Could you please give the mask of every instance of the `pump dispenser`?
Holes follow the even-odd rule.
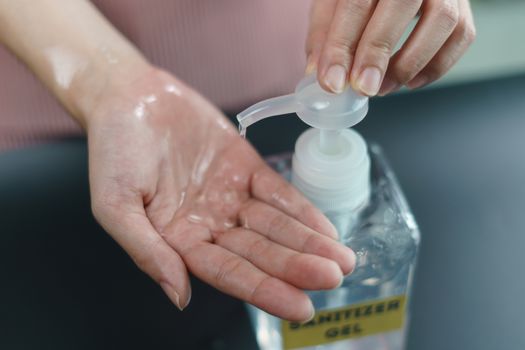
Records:
[[[294,94],[269,99],[258,103],[237,115],[241,130],[263,119],[277,115],[296,113],[301,120],[312,127],[300,136],[296,144],[293,162],[292,183],[314,204],[323,211],[342,210],[352,210],[366,204],[370,191],[369,179],[370,165],[366,144],[360,135],[354,131],[348,129],[362,120],[368,112],[368,98],[360,95],[350,88],[338,95],[326,92],[317,82],[315,75],[309,75],[302,79],[297,86]]]
[[[324,92],[313,74],[306,77],[298,84],[294,94],[273,98],[256,104],[238,115],[241,134],[252,124],[271,116],[295,113],[311,127],[298,138],[293,156],[286,154],[267,158],[269,165],[282,174],[328,217],[338,231],[340,242],[352,248],[356,255],[356,268],[352,274],[345,277],[341,286],[333,290],[307,291],[316,311],[313,319],[303,324],[279,319],[253,306],[247,305],[260,350],[289,350],[293,349],[312,350],[403,350],[409,315],[408,304],[419,239],[419,231],[399,186],[379,147],[375,145],[368,147],[364,139],[355,131],[349,128],[361,121],[368,112],[368,99],[349,88],[339,95]]]

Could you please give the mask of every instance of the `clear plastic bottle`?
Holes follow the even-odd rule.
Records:
[[[353,273],[345,278],[341,286],[331,291],[308,291],[317,312],[312,321],[302,324],[281,320],[249,305],[248,309],[261,350],[315,349],[320,350],[403,350],[408,322],[408,303],[420,237],[418,229],[400,188],[379,147],[374,145],[369,148],[358,133],[348,128],[362,120],[368,111],[368,99],[348,89],[341,95],[329,94],[320,87],[313,75],[300,81],[294,94],[263,101],[249,108],[238,116],[241,133],[251,124],[270,116],[295,112],[305,122],[313,127],[300,136],[295,147],[295,153],[269,158],[268,162],[297,188],[332,221],[338,231],[341,242],[353,249],[357,257],[356,267]]]
[[[299,349],[318,350],[400,350],[404,348],[405,337],[409,319],[408,303],[415,266],[418,246],[420,238],[417,226],[396,179],[378,146],[373,144],[369,149],[371,161],[371,188],[370,199],[367,205],[352,212],[325,212],[329,219],[336,225],[342,242],[353,249],[357,256],[357,263],[355,271],[345,279],[341,287],[330,291],[308,291],[317,312],[336,309],[350,310],[357,305],[365,305],[361,309],[361,315],[352,314],[346,319],[341,311],[338,321],[332,312],[332,322],[325,321],[323,327],[319,326],[319,312],[314,319],[315,324],[299,326],[282,320],[247,304],[249,313],[259,346],[261,350]],[[393,325],[381,324],[383,320],[374,313],[367,316],[367,305],[373,305],[377,308],[384,300],[390,301],[402,300],[395,314]],[[269,164],[286,178],[291,179],[291,153],[267,158]],[[287,337],[307,341],[312,331],[319,333],[316,338],[320,344],[301,347],[293,347],[293,339],[290,347],[286,345]],[[379,333],[367,335],[362,333],[369,331],[359,324],[364,318],[368,321],[367,325]],[[297,335],[293,335],[289,327],[300,327]],[[283,337],[283,328],[287,329]]]

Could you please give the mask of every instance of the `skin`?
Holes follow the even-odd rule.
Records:
[[[387,1],[369,0],[314,0],[311,12],[310,25],[306,46],[308,61],[307,72],[317,71],[318,79],[323,87],[328,91],[340,93],[348,83],[355,89],[368,96],[383,95],[396,91],[404,85],[412,89],[424,86],[443,76],[460,58],[475,39],[476,33],[471,8],[468,0],[391,0]],[[394,50],[413,18],[420,14],[418,22],[408,39],[396,53]]]
[[[198,93],[172,75],[152,65],[87,0],[0,0],[0,40],[31,69],[86,131],[89,150],[89,175],[93,213],[98,221],[145,273],[160,285],[170,299],[182,310],[190,303],[191,291],[188,274],[192,274],[220,290],[253,304],[279,317],[294,321],[305,321],[313,316],[313,306],[302,289],[328,289],[337,287],[355,266],[355,256],[350,249],[338,243],[335,227],[296,190],[268,167],[246,140],[242,139],[222,113]],[[314,66],[322,79],[329,64],[334,60],[358,70],[366,63],[378,63],[367,47],[358,50],[354,58],[350,50],[333,51],[331,44],[338,35],[351,35],[350,43],[378,32],[368,29],[362,33],[365,24],[376,17],[364,10],[357,18],[341,1],[322,0],[314,4],[309,40],[310,70]],[[434,72],[432,62],[442,60],[452,63],[461,50],[451,34],[437,55],[423,55],[428,64],[421,72]],[[419,52],[419,38],[415,35],[405,49],[391,60],[393,79],[412,81],[417,74],[402,76],[397,73],[395,67]],[[350,15],[361,24],[353,29],[344,18]],[[371,22],[384,32],[390,26],[378,20]],[[454,48],[455,57],[444,58]],[[432,47],[445,39],[442,34]],[[388,60],[381,63],[385,71]],[[407,16],[397,30],[408,21]]]

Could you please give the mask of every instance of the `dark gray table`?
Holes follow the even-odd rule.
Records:
[[[357,128],[368,138],[382,144],[400,180],[420,226],[423,239],[415,288],[409,350],[504,350],[525,349],[525,129],[525,76],[521,76],[372,100],[369,117]],[[250,350],[256,347],[242,304],[197,281],[193,281],[194,291],[191,305],[182,314],[174,308],[156,285],[134,267],[123,251],[99,228],[90,215],[85,144],[84,140],[66,140],[53,144],[0,154],[0,349],[234,349]],[[264,154],[291,150],[295,139],[304,127],[294,118],[274,118],[252,128],[249,137]]]

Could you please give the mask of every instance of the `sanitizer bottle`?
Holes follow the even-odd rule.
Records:
[[[369,147],[358,133],[348,128],[360,122],[368,112],[368,99],[349,89],[338,95],[325,92],[316,81],[315,76],[307,76],[299,83],[294,94],[261,101],[238,115],[241,133],[245,132],[247,127],[260,120],[271,116],[295,113],[312,128],[304,132],[297,140],[293,156],[285,155],[268,158],[269,163],[295,186],[328,217],[338,230],[340,241],[353,249],[357,257],[356,268],[337,289],[326,291],[307,291],[317,312],[312,320],[303,324],[281,320],[248,304],[248,309],[260,350],[296,349],[393,350],[404,350],[409,314],[409,299],[420,236],[417,226],[399,186],[379,147],[375,145]]]

